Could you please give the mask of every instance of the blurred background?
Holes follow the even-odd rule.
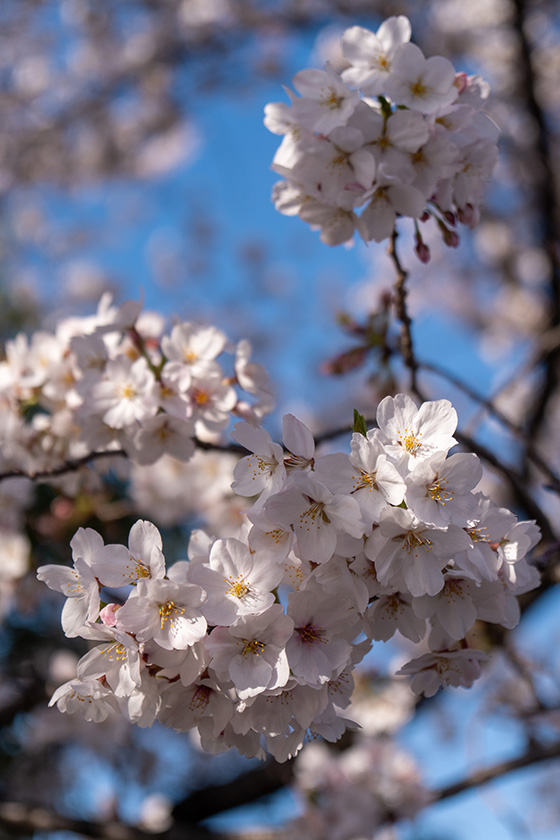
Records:
[[[189,530],[200,523],[220,537],[235,531],[245,502],[228,493],[235,459],[206,454],[174,474],[141,468],[107,476],[94,492],[48,483],[33,489],[0,485],[7,510],[19,492],[27,498],[19,525],[33,551],[22,560],[7,538],[0,550],[3,625],[0,647],[0,830],[6,837],[75,831],[92,836],[142,836],[142,831],[168,831],[178,837],[254,836],[360,838],[356,828],[322,817],[330,801],[335,815],[353,800],[352,784],[374,803],[367,838],[410,840],[560,839],[560,661],[558,576],[558,495],[542,465],[560,472],[560,254],[558,230],[560,87],[560,9],[557,3],[525,0],[269,0],[2,0],[0,7],[0,331],[4,342],[22,331],[53,330],[59,319],[93,312],[102,293],[110,291],[118,304],[133,298],[169,319],[200,321],[220,326],[231,340],[250,338],[256,360],[268,369],[275,387],[277,407],[266,426],[278,438],[283,413],[294,412],[318,434],[349,426],[354,407],[371,419],[380,398],[410,385],[398,349],[399,329],[391,310],[394,269],[381,245],[328,248],[302,221],[277,214],[271,202],[271,162],[279,141],[261,123],[266,102],[287,100],[282,87],[303,67],[344,66],[337,42],[344,29],[357,23],[375,31],[387,15],[407,14],[415,41],[426,53],[448,56],[457,70],[481,75],[492,85],[487,111],[501,128],[500,162],[488,190],[480,225],[472,232],[461,227],[459,248],[446,248],[435,226],[422,229],[433,258],[424,266],[413,253],[413,229],[401,224],[400,259],[409,271],[408,298],[421,385],[431,399],[450,398],[458,410],[464,440],[485,462],[484,491],[525,519],[537,519],[545,537],[539,558],[544,585],[525,602],[520,627],[511,634],[476,628],[493,661],[473,690],[451,690],[418,704],[404,685],[387,677],[407,655],[406,640],[377,645],[366,660],[353,711],[363,727],[362,758],[353,758],[356,740],[330,752],[314,743],[294,763],[263,766],[235,755],[207,756],[190,737],[157,727],[142,730],[114,717],[98,726],[46,707],[55,686],[72,676],[82,641],[63,639],[59,623],[61,600],[35,581],[34,568],[46,562],[69,562],[68,542],[78,525],[96,527],[109,542],[120,542],[138,515],[151,517],[163,530],[166,555],[184,558]],[[493,785],[468,784],[456,794],[449,786],[485,764],[496,769]],[[316,768],[333,764],[327,779]],[[365,348],[364,334],[380,338]],[[429,790],[436,803],[425,808]]]

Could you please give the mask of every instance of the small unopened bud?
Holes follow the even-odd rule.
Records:
[[[444,213],[444,217],[450,226],[455,227],[456,225],[456,221],[457,221],[454,213],[450,211],[445,211]]]
[[[448,230],[447,228],[443,228],[443,239],[446,246],[454,248],[458,247],[460,240],[458,234],[454,231]]]
[[[415,252],[418,258],[422,263],[427,264],[430,260],[431,257],[429,248],[419,237],[415,248]]]
[[[430,218],[430,213],[426,210],[425,210],[420,218],[419,222],[423,223],[427,222]]]
[[[459,238],[458,234],[454,231],[448,229],[441,219],[437,219],[437,223],[442,235],[443,240],[445,244],[449,247],[457,247],[459,244]]]
[[[117,621],[116,616],[117,611],[121,605],[114,603],[108,603],[100,612],[100,616],[102,623],[107,626],[112,627],[116,626]]]
[[[457,89],[459,94],[464,91],[468,84],[468,78],[466,72],[460,72],[455,75],[454,85]]]
[[[430,260],[430,251],[428,247],[424,242],[421,233],[416,226],[415,239],[416,244],[415,248],[415,252],[419,260],[423,263],[427,264]]]

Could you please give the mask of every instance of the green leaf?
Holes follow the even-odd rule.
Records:
[[[381,111],[384,118],[387,119],[393,114],[391,106],[389,102],[385,97],[381,95],[377,97],[381,107]]]
[[[355,408],[354,411],[353,432],[361,434],[365,437],[367,437],[367,428],[364,416],[359,413]]]

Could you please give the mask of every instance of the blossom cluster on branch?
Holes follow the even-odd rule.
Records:
[[[133,463],[151,465],[165,455],[187,462],[195,453],[195,436],[206,441],[227,427],[233,414],[258,423],[274,405],[265,370],[250,360],[251,348],[247,340],[230,345],[221,329],[185,322],[175,324],[169,333],[164,333],[165,319],[156,313],[142,313],[140,303],[129,302],[118,308],[112,305],[110,296],[103,296],[95,316],[67,319],[58,324],[55,333],[37,332],[29,339],[21,333],[6,345],[6,360],[0,363],[0,421],[2,425],[1,472],[18,471],[31,475],[60,467],[65,462],[87,457],[91,452],[125,451]],[[227,374],[218,358],[228,352],[233,355],[232,370]]]
[[[88,719],[102,720],[113,708],[143,726],[158,720],[179,730],[198,729],[203,747],[213,753],[233,746],[246,755],[263,757],[266,749],[280,762],[299,752],[308,732],[335,741],[353,724],[340,714],[350,704],[354,668],[375,641],[386,641],[398,631],[421,649],[398,673],[412,676],[411,689],[429,696],[445,685],[471,686],[487,654],[469,647],[465,637],[478,618],[512,628],[520,617],[516,596],[539,585],[539,576],[526,557],[539,538],[538,527],[495,505],[476,489],[483,471],[474,453],[447,454],[455,444],[456,412],[447,400],[424,402],[420,408],[403,393],[379,403],[376,429],[354,432],[350,454],[317,454],[310,430],[292,414],[284,416],[284,448],[262,428],[245,422],[235,425],[233,438],[252,453],[237,463],[232,490],[255,499],[239,537],[213,540],[202,532],[194,533],[188,548],[189,559],[166,568],[161,537],[154,524],[141,520],[131,528],[128,546],[105,545],[97,531],[80,529],[72,541],[74,567],[41,566],[38,577],[68,597],[61,618],[65,634],[102,642],[79,661],[76,679],[60,687],[51,699],[62,711],[81,711]]]
[[[273,103],[266,107],[265,124],[272,132],[285,136],[274,158],[272,168],[286,179],[274,186],[273,196],[277,210],[287,215],[296,215],[321,231],[321,240],[333,246],[352,239],[356,230],[364,241],[382,241],[391,235],[398,215],[415,219],[416,252],[421,261],[429,260],[429,251],[421,236],[417,221],[434,217],[446,244],[455,247],[459,240],[455,229],[457,220],[473,228],[477,223],[484,187],[496,164],[498,128],[482,109],[490,88],[480,77],[456,73],[450,61],[438,55],[426,59],[420,49],[410,42],[411,26],[406,16],[385,19],[376,33],[355,25],[342,35],[342,53],[349,66],[339,75],[328,63],[323,70],[308,69],[298,72],[292,81],[299,97],[288,91],[291,104]]]

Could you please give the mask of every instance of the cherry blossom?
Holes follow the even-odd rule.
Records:
[[[433,217],[446,245],[456,246],[459,235],[450,227],[449,216],[473,227],[477,222],[485,184],[496,164],[498,129],[482,111],[489,89],[479,78],[456,73],[451,63],[442,56],[425,57],[419,48],[410,42],[411,26],[406,16],[385,19],[375,34],[360,26],[349,27],[341,37],[341,51],[350,65],[338,76],[328,64],[324,70],[303,70],[292,80],[301,97],[287,90],[290,104],[274,103],[265,108],[265,124],[273,132],[284,136],[273,162],[273,169],[286,180],[274,185],[273,198],[277,210],[287,215],[297,215],[320,232],[321,240],[332,246],[352,240],[356,231],[363,240],[381,242],[392,235],[400,216],[415,219]],[[422,261],[430,259],[427,246],[420,240],[415,251]]]

